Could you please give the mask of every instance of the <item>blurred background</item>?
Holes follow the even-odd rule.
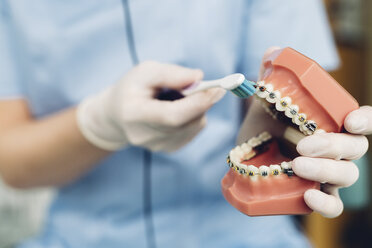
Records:
[[[340,68],[332,73],[336,80],[340,83],[359,101],[360,105],[372,105],[372,57],[372,15],[368,15],[372,7],[372,0],[324,0],[337,44],[341,62]],[[369,168],[371,150],[368,155],[357,162],[360,170],[360,178],[356,184],[350,188],[341,190],[341,196],[345,204],[345,211],[341,216],[335,219],[326,219],[315,213],[308,216],[298,217],[299,222],[315,247],[339,248],[354,247],[372,247],[370,239],[372,235],[372,207],[370,203],[371,185],[372,172]],[[12,247],[14,243],[37,233],[43,223],[46,210],[54,194],[53,189],[39,189],[24,191],[11,189],[2,183],[0,178],[0,248]]]
[[[369,14],[372,7],[372,1],[368,0],[324,0],[327,7],[329,18],[331,24],[341,60],[341,65],[339,69],[331,73],[333,77],[349,91],[358,101],[362,105],[372,105],[372,16]],[[372,242],[369,237],[372,237],[372,207],[370,202],[371,188],[370,182],[372,175],[369,164],[369,159],[372,153],[370,148],[369,154],[357,162],[360,172],[360,178],[356,184],[349,188],[341,190],[341,197],[345,204],[345,211],[341,216],[335,219],[326,219],[317,214],[312,214],[302,219],[304,226],[306,232],[315,247],[372,247]],[[369,139],[371,145],[371,137]]]

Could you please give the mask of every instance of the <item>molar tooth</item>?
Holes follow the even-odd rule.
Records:
[[[281,171],[281,167],[280,166],[275,164],[276,165],[270,165],[270,170],[271,174],[277,176],[275,175],[279,175]]]
[[[277,91],[273,91],[271,92],[266,96],[266,100],[271,103],[275,103],[275,102],[279,101],[280,97],[281,97],[281,93],[280,92],[276,90]]]
[[[236,156],[234,150],[232,150],[229,152],[229,156],[230,160],[234,160],[232,159],[236,158]]]
[[[247,144],[253,148],[261,144],[262,142],[258,137],[254,137],[250,139],[247,143]]]
[[[284,111],[286,110],[289,105],[290,107],[290,105],[292,101],[290,97],[284,97],[282,98],[278,101],[277,101],[275,106],[278,111]]]
[[[252,151],[252,147],[246,143],[244,143],[240,146],[241,148],[244,153],[245,154],[250,153]]]
[[[281,167],[283,171],[286,170],[291,169],[291,162],[288,162],[284,161],[281,163]]]
[[[271,139],[272,137],[269,132],[265,131],[259,135],[258,138],[263,142],[265,142]]]
[[[247,174],[252,177],[255,176],[259,173],[259,169],[255,166],[254,165],[251,165],[247,166],[248,173]]]
[[[302,123],[299,127],[300,131],[304,133],[307,131],[303,128],[305,128],[303,124]]]
[[[239,159],[243,158],[244,154],[244,152],[240,146],[236,146],[233,150],[236,158]]]
[[[267,166],[263,165],[259,167],[259,171],[260,175],[264,177],[268,176],[270,172],[270,168]]]
[[[314,121],[310,120],[309,120],[304,123],[300,125],[300,129],[303,133],[307,135],[311,135],[315,132],[317,128],[317,125]],[[302,131],[301,129],[302,127]]]
[[[235,164],[236,164],[240,162],[241,158],[239,158],[236,152],[234,151],[236,150],[231,150],[229,154],[230,161]]]
[[[315,129],[317,130],[313,133],[317,134],[322,133],[326,133],[326,131],[322,129]]]
[[[298,111],[299,111],[299,107],[296,105],[290,105],[290,107],[289,105],[285,111],[285,115],[289,118],[292,118],[297,115]]]
[[[239,164],[241,160],[240,159],[232,158],[231,159],[232,163],[236,165],[238,165]]]
[[[314,121],[310,120],[308,120],[305,124],[305,125],[307,129],[308,130],[312,132],[312,133],[316,131],[317,127],[317,125]]]
[[[301,124],[305,123],[306,119],[306,114],[302,113],[301,113],[297,115],[292,118],[292,122],[300,126]]]

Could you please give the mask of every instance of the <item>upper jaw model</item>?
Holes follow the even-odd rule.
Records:
[[[346,115],[359,107],[357,101],[344,89],[322,68],[314,61],[290,48],[285,48],[274,52],[264,63],[265,71],[262,81],[257,82],[256,91],[256,97],[260,99],[264,108],[273,118],[281,121],[288,125],[288,131],[291,135],[283,135],[295,144],[293,136],[311,135],[323,132],[341,132]],[[267,132],[263,132],[231,150],[227,157],[227,163],[230,168],[222,180],[222,192],[229,203],[245,214],[252,216],[287,214],[308,214],[312,211],[305,203],[303,197],[305,191],[311,188],[320,189],[320,183],[303,179],[295,175],[291,168],[291,161],[296,155],[288,155],[280,140]]]

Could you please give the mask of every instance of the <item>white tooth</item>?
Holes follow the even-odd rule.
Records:
[[[315,134],[326,133],[326,131],[322,129],[318,129],[314,132]]]
[[[265,176],[264,177],[269,175],[270,173],[270,168],[267,166],[263,165],[259,167],[259,172],[261,176]]]
[[[263,142],[268,141],[270,138],[271,140],[271,137],[270,133],[269,133],[266,131],[262,133],[257,137]]]
[[[259,173],[259,169],[255,166],[253,165],[249,165],[247,169],[248,170],[247,174],[252,177],[257,175]]]
[[[233,150],[237,159],[239,159],[243,158],[244,154],[244,152],[240,146],[236,146]]]
[[[258,89],[257,95],[261,98],[266,98],[268,96],[269,92],[272,92],[273,90],[273,86],[271,84],[267,84],[261,87],[265,88],[264,89],[264,91],[261,91],[259,86],[258,88],[259,90]]]
[[[266,84],[265,88],[266,86],[266,91],[270,92],[274,91],[274,88],[272,84]]]
[[[279,91],[274,91],[270,93],[266,96],[266,100],[271,103],[275,103],[280,100],[281,95]]]
[[[292,169],[292,161],[289,161],[288,164],[289,168],[287,169]]]
[[[290,105],[285,111],[285,115],[289,118],[293,118],[293,116],[294,116],[298,113],[299,109],[300,108],[296,105]]]
[[[270,165],[270,174],[273,175],[278,175],[281,171],[281,167],[278,165]]]
[[[291,169],[291,162],[287,162],[283,161],[281,164],[281,168],[284,170],[287,169]]]
[[[248,169],[247,165],[239,163],[238,165],[239,167],[239,171],[238,169],[239,174],[243,175],[247,175],[248,171]]]
[[[307,130],[306,132],[305,130],[305,135],[309,136],[315,133],[309,130]]]
[[[257,85],[258,87],[256,89],[256,95],[260,97],[261,98],[265,98],[268,93],[266,91],[266,87],[264,81],[259,81],[258,83],[257,81]],[[262,86],[264,90],[262,91],[261,92],[261,88]]]
[[[259,81],[255,84],[257,84],[256,91],[256,93],[260,92],[259,87],[265,86],[265,82],[263,81]]]
[[[298,125],[299,125],[303,124],[306,120],[306,114],[300,113],[299,114],[295,116],[292,118],[292,122]]]
[[[288,105],[289,107],[292,101],[290,97],[284,97],[282,98],[278,101],[277,101],[275,106],[278,111],[285,111]]]
[[[306,132],[306,129],[303,128],[307,128],[302,124],[299,126],[299,130],[304,133]]]
[[[234,150],[231,150],[229,154],[229,156],[231,160],[235,158],[236,158],[236,154],[235,154]]]
[[[230,159],[233,164],[235,164],[235,165],[240,163],[241,159],[239,159],[236,157],[231,157]]]
[[[236,155],[237,154],[233,152],[231,153],[230,154],[230,158],[231,162],[235,163],[233,164],[238,164],[241,160],[241,158],[240,158]]]
[[[302,127],[303,132],[302,130],[302,132],[307,135],[312,135],[314,132],[307,127],[307,125],[314,124],[315,126],[315,132],[316,130],[316,123],[314,121],[310,120],[307,120],[309,121],[305,121],[307,122],[300,125],[300,131]]]
[[[241,148],[245,155],[246,154],[248,153],[251,152],[252,149],[253,148],[246,143],[243,143],[241,146]]]
[[[249,146],[251,146],[253,148],[261,144],[262,142],[258,137],[254,137],[252,138],[247,142]]]

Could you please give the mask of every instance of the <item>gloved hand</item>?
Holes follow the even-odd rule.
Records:
[[[372,133],[372,107],[368,106],[364,106],[350,113],[345,120],[344,124],[345,128],[350,134],[344,133],[331,133],[315,134],[302,139],[297,146],[297,150],[302,156],[293,160],[292,168],[298,176],[311,180],[326,183],[322,191],[311,189],[305,192],[304,199],[309,207],[327,217],[333,218],[341,214],[343,210],[343,204],[339,196],[338,189],[341,187],[347,187],[352,185],[358,178],[359,174],[357,166],[351,161],[359,158],[365,154],[368,148],[368,140],[364,135]]]
[[[130,71],[117,83],[100,94],[87,98],[78,106],[77,115],[78,126],[86,139],[96,146],[106,150],[117,150],[129,144],[146,148],[155,151],[175,151],[193,139],[206,124],[205,112],[224,96],[225,90],[219,89],[212,89],[194,94],[175,101],[161,101],[154,98],[159,88],[167,88],[179,90],[192,83],[202,79],[203,75],[202,71],[169,64],[163,64],[156,62],[143,62]]]

